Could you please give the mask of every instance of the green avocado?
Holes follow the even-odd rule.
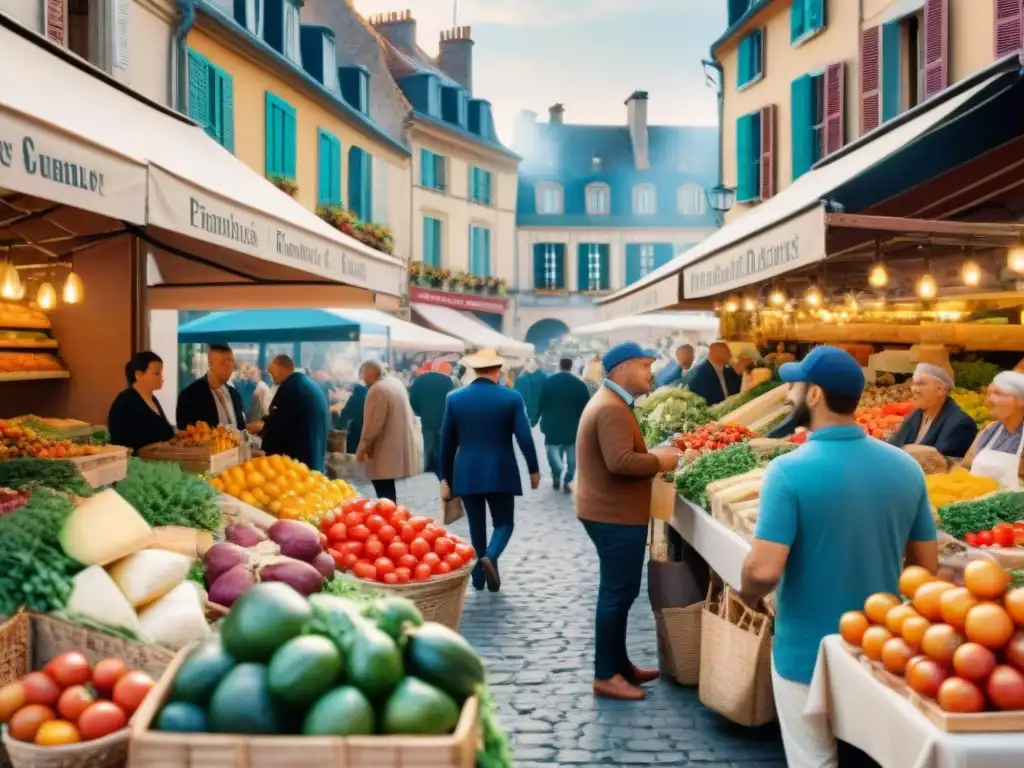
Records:
[[[268,670],[269,685],[272,694],[286,703],[301,706],[308,706],[338,683],[343,670],[343,660],[338,648],[329,638],[318,635],[308,635],[293,638],[280,647],[271,658]]]
[[[207,731],[207,720],[206,713],[199,707],[191,703],[180,701],[172,701],[165,705],[157,717],[155,723],[155,730],[167,732],[188,733],[202,733]]]
[[[458,722],[460,714],[459,707],[451,697],[439,689],[414,677],[407,677],[399,685],[388,699],[384,708],[382,723],[382,731],[387,734],[438,735],[451,733]]]
[[[306,599],[288,585],[278,582],[264,582],[251,587],[235,602],[230,612],[223,620],[220,632],[225,649],[239,661],[266,663],[283,644],[302,633],[314,615]]]
[[[169,698],[173,701],[187,702],[202,707],[206,707],[214,690],[221,680],[235,665],[235,660],[225,649],[219,636],[215,636],[195,648],[187,657],[178,670],[173,681]]]
[[[267,666],[255,663],[242,663],[233,668],[221,681],[212,695],[208,712],[208,724],[210,732],[235,734],[268,735],[281,733],[281,719],[275,708],[270,691]]]
[[[402,655],[393,639],[382,631],[371,625],[357,628],[353,633],[351,643],[346,659],[346,672],[348,682],[361,690],[371,701],[378,702],[385,700],[402,678],[404,674]]]
[[[329,691],[317,700],[307,713],[302,729],[303,735],[336,736],[369,735],[374,734],[375,720],[373,707],[361,691],[351,686],[341,686]]]

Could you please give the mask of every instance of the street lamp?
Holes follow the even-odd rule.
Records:
[[[734,206],[736,199],[736,189],[719,184],[709,189],[706,193],[709,204],[716,213],[716,217],[720,227],[724,224],[724,215]]]

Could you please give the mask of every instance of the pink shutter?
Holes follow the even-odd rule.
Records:
[[[948,86],[948,59],[947,40],[948,0],[926,0],[924,11],[924,48],[925,52],[923,97],[926,99],[939,93]]]
[[[881,78],[880,74],[881,54],[881,40],[880,27],[876,26],[863,30],[861,37],[861,46],[860,65],[861,135],[865,134],[879,126],[881,119]]]
[[[761,159],[760,168],[761,174],[760,183],[761,199],[766,200],[774,196],[774,161],[775,109],[774,104],[761,108]]]
[[[824,156],[830,154],[840,149],[844,144],[845,67],[844,62],[837,62],[827,66],[825,74],[825,105]]]
[[[1024,0],[995,0],[995,56],[999,58],[1020,51],[1024,46]]]

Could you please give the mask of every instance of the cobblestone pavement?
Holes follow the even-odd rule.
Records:
[[[546,476],[539,490],[530,492],[517,504],[515,534],[500,563],[503,582],[500,593],[468,591],[460,630],[486,660],[492,691],[500,707],[500,719],[516,750],[516,765],[525,768],[567,765],[600,766],[697,766],[703,768],[786,768],[777,728],[747,729],[734,726],[701,705],[694,690],[663,681],[648,686],[649,698],[637,704],[596,699],[592,694],[592,629],[597,580],[596,553],[575,517],[571,498],[553,491]],[[631,614],[629,645],[633,660],[643,666],[657,666],[655,628],[644,586]],[[439,496],[433,476],[423,476],[398,483],[399,501],[427,515],[439,508]],[[468,528],[464,519],[450,527],[468,540]]]

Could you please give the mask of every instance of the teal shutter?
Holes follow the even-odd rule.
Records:
[[[882,122],[886,121],[900,114],[901,100],[901,80],[900,76],[901,62],[901,27],[898,22],[883,25],[881,34],[882,60],[881,66],[882,102]]]
[[[534,244],[533,255],[534,289],[544,289],[546,286],[545,273],[545,256],[547,244]]]
[[[641,278],[641,269],[640,244],[626,244],[626,285],[630,285]]]
[[[485,171],[484,176],[485,187],[484,200],[485,204],[490,205],[492,204],[492,184],[493,174],[489,171]]]
[[[349,208],[359,219],[363,219],[364,195],[364,175],[365,153],[359,147],[352,147],[349,151]]]
[[[566,256],[564,244],[556,244],[555,249],[555,288],[561,290],[566,288]]]
[[[268,91],[266,95],[266,134],[265,138],[266,162],[266,175],[271,176],[279,176],[294,180],[296,176],[296,113],[294,108]]]
[[[431,217],[424,217],[423,222],[423,263],[436,268],[440,266],[440,249],[439,245],[440,237],[440,221]]]
[[[791,127],[792,149],[792,176],[794,180],[810,170],[815,160],[815,138],[813,122],[814,116],[814,90],[815,78],[807,74],[791,81]]]
[[[281,174],[279,158],[277,137],[279,130],[279,114],[275,107],[275,97],[267,91],[265,110],[265,172],[267,176],[275,176]]]
[[[368,153],[364,153],[363,176],[364,197],[363,201],[364,221],[372,221],[373,213],[373,171],[372,156]]]
[[[442,191],[447,189],[446,168],[446,160],[445,156],[434,154],[434,171],[436,186],[435,188]]]
[[[804,11],[804,0],[792,0],[790,17],[791,27],[791,42],[794,42],[802,36],[806,30]]]
[[[656,269],[668,263],[672,260],[674,253],[674,246],[670,243],[660,243],[654,245],[654,267]]]
[[[477,180],[478,172],[475,166],[470,165],[468,168],[468,199],[472,201],[477,201]]]
[[[590,290],[589,275],[589,263],[590,244],[578,244],[577,265],[578,291],[583,292]]]
[[[805,23],[805,31],[809,32],[823,28],[825,25],[825,0],[803,0],[805,7],[804,11]]]
[[[753,114],[741,115],[737,120],[737,132],[736,139],[737,155],[736,159],[737,169],[737,200],[742,202],[758,198],[758,180],[753,159],[757,150],[757,145],[754,141]]]
[[[749,35],[740,40],[738,55],[738,73],[737,86],[740,87],[749,83],[753,76],[751,69],[751,36]]]
[[[610,246],[607,244],[602,244],[598,246],[599,248],[599,257],[600,271],[599,290],[610,290]]]
[[[221,95],[221,113],[222,117],[221,128],[221,143],[229,152],[234,153],[235,149],[234,114],[233,85],[233,76],[222,70],[218,70],[218,77],[220,81]]]
[[[336,206],[341,204],[340,173],[340,142],[336,137],[322,129],[319,134],[318,175],[319,180],[318,191],[318,201],[320,205]]]
[[[209,122],[210,93],[209,72],[209,63],[207,59],[189,48],[188,53],[188,83],[189,87],[188,98],[188,116],[205,128]]]
[[[421,149],[421,184],[425,187],[434,188],[436,182],[434,158],[433,153],[425,149]]]
[[[286,178],[294,180],[296,177],[296,165],[297,143],[296,120],[295,110],[289,106],[285,105],[287,107],[284,113],[284,174]]]

